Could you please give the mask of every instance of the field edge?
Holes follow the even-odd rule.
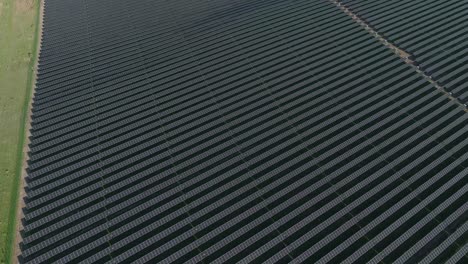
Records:
[[[17,151],[14,182],[13,182],[10,205],[9,217],[7,230],[6,263],[15,263],[16,254],[15,253],[19,247],[17,239],[17,228],[22,220],[18,217],[21,215],[21,211],[18,205],[21,204],[20,189],[24,187],[22,186],[23,178],[23,172],[26,168],[22,165],[25,164],[24,159],[27,159],[27,155],[22,154],[29,141],[26,137],[29,131],[29,122],[32,103],[32,95],[34,90],[37,70],[37,64],[40,47],[40,37],[42,24],[41,11],[43,4],[43,0],[34,1],[35,16],[34,21],[35,22],[34,35],[32,46],[32,56],[28,68],[27,84],[25,96],[23,103],[20,124],[20,132],[19,143],[17,147]]]

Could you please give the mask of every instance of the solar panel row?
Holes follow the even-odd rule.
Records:
[[[198,1],[46,0],[39,73],[33,108],[33,119],[21,261],[34,263],[67,262],[222,262],[359,261],[385,262],[426,260],[464,262],[467,252],[468,130],[465,112],[328,1],[222,1],[208,0]]]
[[[352,10],[356,14],[367,22],[390,41],[413,55],[414,60],[418,63],[423,71],[437,81],[458,99],[462,104],[468,104],[468,55],[466,44],[468,40],[467,30],[468,2],[455,0],[441,1],[435,0],[397,1],[375,0],[368,1],[360,0],[340,0],[340,2]]]

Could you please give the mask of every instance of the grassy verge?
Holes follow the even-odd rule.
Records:
[[[0,0],[0,134],[0,263],[15,263],[13,256],[15,236],[16,218],[17,213],[20,178],[22,173],[23,155],[23,148],[25,137],[25,125],[28,118],[28,110],[34,78],[34,67],[36,60],[39,27],[38,23],[40,2],[36,0]]]

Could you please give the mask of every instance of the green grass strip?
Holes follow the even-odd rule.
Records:
[[[16,166],[15,171],[15,177],[11,197],[8,226],[7,235],[7,240],[6,263],[14,263],[14,252],[16,247],[15,243],[16,231],[17,209],[19,197],[20,183],[22,175],[23,151],[26,135],[26,123],[28,119],[29,106],[31,101],[31,97],[33,86],[33,82],[35,79],[35,73],[34,69],[36,64],[39,42],[40,13],[41,1],[43,0],[35,1],[35,24],[32,56],[28,68],[26,94],[24,98],[20,127],[20,133],[21,133],[17,150]]]

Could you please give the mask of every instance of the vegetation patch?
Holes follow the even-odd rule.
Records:
[[[23,148],[25,137],[25,124],[28,116],[28,109],[34,77],[34,67],[36,60],[36,53],[38,38],[37,34],[38,30],[39,0],[0,0],[0,123],[0,254],[0,263],[10,263],[14,246],[17,207],[23,156]]]

